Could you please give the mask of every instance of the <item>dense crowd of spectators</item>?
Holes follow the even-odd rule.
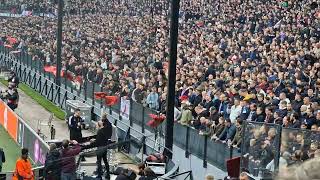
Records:
[[[192,0],[190,1],[181,1],[181,8],[179,24],[179,40],[178,47],[175,120],[183,124],[192,126],[200,130],[200,134],[207,134],[214,140],[219,140],[235,147],[240,147],[243,135],[242,125],[244,121],[278,124],[287,128],[310,129],[320,132],[320,93],[320,42],[320,15],[319,2],[312,0],[264,0],[260,1],[248,0]],[[96,0],[90,1],[72,0],[66,2],[66,11],[64,19],[63,46],[63,69],[83,77],[85,81],[99,83],[107,93],[112,95],[117,94],[165,114],[167,86],[169,22],[168,17],[169,12],[168,3],[162,0],[156,1],[102,1]],[[54,65],[56,56],[56,19],[41,17],[24,17],[20,18],[1,18],[1,37],[4,45],[8,36],[17,38],[18,42],[12,47],[33,55],[33,60],[42,62],[47,65]],[[277,131],[271,128],[262,132],[252,132],[252,136],[247,143],[254,149],[267,149],[260,153],[268,154],[274,145],[272,139]],[[312,148],[319,149],[318,144],[312,144]],[[301,147],[289,152],[294,154]],[[297,139],[299,135],[293,132],[293,136]]]

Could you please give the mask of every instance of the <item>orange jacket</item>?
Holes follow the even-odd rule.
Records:
[[[22,178],[23,176],[23,180],[34,180],[34,175],[32,170],[32,166],[29,160],[25,160],[20,158],[21,159],[18,159],[16,163],[16,167],[12,180],[18,180],[18,173]]]

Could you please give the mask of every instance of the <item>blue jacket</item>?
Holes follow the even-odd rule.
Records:
[[[226,126],[221,134],[220,133],[219,139],[222,140],[226,140],[224,141],[230,140],[232,141],[236,133],[236,129],[235,125],[232,124],[228,127]]]

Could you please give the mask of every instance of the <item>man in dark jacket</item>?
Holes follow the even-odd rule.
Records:
[[[232,141],[236,133],[236,129],[235,125],[232,124],[230,119],[227,119],[225,122],[225,127],[222,133],[220,134],[219,139],[220,140],[224,142],[224,143],[228,141]]]
[[[8,79],[9,87],[16,88],[18,87],[20,80],[19,82],[19,77],[16,76],[15,72],[11,71]]]
[[[62,146],[63,148],[61,152],[61,179],[64,180],[75,180],[76,178],[76,163],[75,156],[76,156],[81,152],[81,148],[77,141],[73,140],[74,141],[64,140],[63,139]],[[69,146],[69,143],[73,144],[75,146],[71,147]]]
[[[61,169],[60,158],[60,153],[57,149],[57,148],[56,144],[51,144],[50,146],[50,150],[46,157],[45,166],[45,174],[44,176],[46,180],[60,180]]]
[[[4,152],[2,148],[0,148],[0,173],[2,170],[2,163],[4,163],[6,161]]]
[[[80,142],[81,138],[82,138],[82,134],[81,129],[82,131],[82,126],[83,120],[80,115],[81,115],[81,113],[80,109],[76,109],[74,115],[70,116],[68,120],[68,124],[70,132],[70,140],[75,140],[79,142]]]
[[[103,173],[102,166],[102,161],[103,159],[106,169],[106,178],[109,179],[110,179],[109,165],[108,163],[107,156],[107,149],[104,147],[107,146],[109,144],[112,134],[112,125],[108,120],[105,115],[105,117],[103,117],[101,121],[102,121],[100,125],[98,125],[99,127],[96,138],[91,144],[98,148],[97,153],[97,170],[98,174],[97,178],[103,179],[102,178]]]
[[[7,105],[13,110],[15,110],[18,106],[19,97],[18,92],[16,88],[13,88],[9,87],[9,90],[8,88],[6,97],[7,101]]]

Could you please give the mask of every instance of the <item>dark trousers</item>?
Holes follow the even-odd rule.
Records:
[[[76,140],[77,142],[81,141],[82,137],[82,133],[81,130],[70,129],[70,140]]]
[[[97,166],[98,170],[97,168],[98,177],[102,177],[103,173],[102,166],[102,161],[103,159],[106,168],[106,172],[107,174],[105,175],[109,177],[110,175],[109,169],[109,165],[107,157],[107,152],[104,152],[102,153],[97,154]]]

